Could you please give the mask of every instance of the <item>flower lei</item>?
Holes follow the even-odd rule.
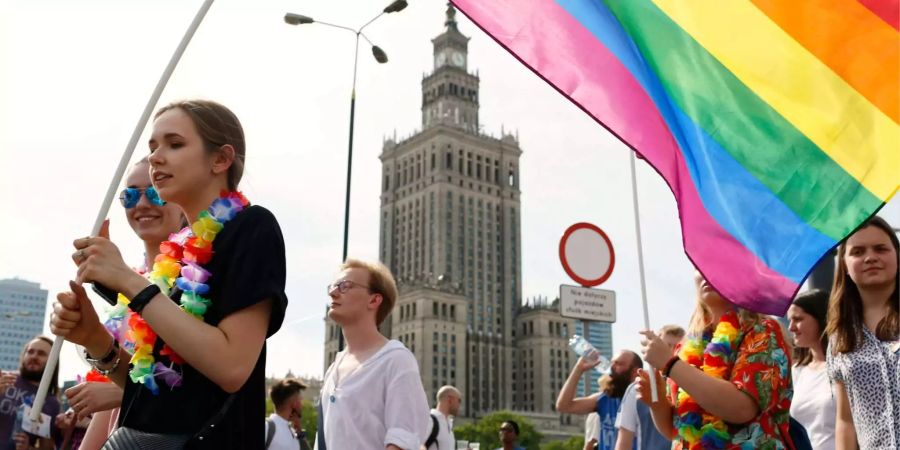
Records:
[[[204,296],[209,292],[209,286],[205,283],[212,274],[200,266],[209,262],[213,255],[213,242],[226,223],[232,219],[250,203],[240,192],[229,192],[223,191],[191,226],[169,236],[169,240],[160,243],[160,253],[155,259],[148,279],[158,286],[165,295],[169,295],[174,285],[183,291],[180,300],[181,309],[201,321],[211,304],[210,300]],[[126,348],[132,351],[130,377],[133,382],[142,384],[155,395],[159,393],[159,378],[171,388],[181,386],[182,376],[179,368],[185,361],[166,343],[159,352],[159,356],[166,356],[171,363],[167,365],[154,359],[154,351],[157,335],[138,313],[129,313],[128,305],[130,300],[120,294],[107,322],[109,329],[119,329],[116,325],[127,321]]]
[[[711,336],[708,331],[699,336],[689,336],[678,355],[682,360],[695,367],[699,368],[706,374],[715,378],[725,379],[729,376],[736,358],[737,350],[743,336],[737,312],[732,310],[723,315]],[[678,388],[675,424],[682,439],[687,442],[687,449],[723,449],[731,442],[731,435],[726,424],[720,419],[707,413],[684,389]]]

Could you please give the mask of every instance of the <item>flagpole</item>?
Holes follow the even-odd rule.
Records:
[[[635,159],[635,152],[630,150],[630,166],[633,201],[634,218],[636,237],[641,291],[643,311],[644,325],[645,329],[650,329],[649,311],[646,291],[645,272],[643,258],[643,251],[641,233],[638,196],[636,176]],[[651,365],[649,372],[649,378],[651,390],[651,401],[654,403],[658,401],[658,395],[655,371]]]
[[[92,229],[91,236],[97,236],[104,221],[107,216],[117,189],[124,175],[125,169],[130,161],[139,139],[159,99],[173,72],[189,43],[212,4],[214,0],[205,0],[189,26],[160,78],[137,123],[108,188],[107,192],[99,211]],[[39,420],[42,408],[45,402],[54,370],[58,362],[62,345],[65,339],[57,335],[52,346],[38,390],[35,397],[31,411],[31,419],[34,423]]]

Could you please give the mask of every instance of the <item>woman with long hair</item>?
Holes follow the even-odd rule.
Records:
[[[697,304],[689,325],[687,338],[678,345],[674,357],[670,347],[652,331],[644,330],[643,351],[645,358],[653,367],[662,368],[662,375],[668,378],[671,396],[665,397],[666,388],[662,376],[656,374],[659,401],[651,402],[648,372],[641,371],[638,381],[638,397],[650,406],[654,423],[662,435],[675,441],[674,449],[794,448],[789,433],[789,410],[792,391],[790,373],[790,361],[782,327],[773,319],[738,307],[719,295],[698,272],[695,276]]]
[[[828,293],[820,290],[811,290],[797,296],[788,310],[789,330],[793,335],[794,343],[794,363],[792,374],[794,393],[790,409],[791,416],[799,422],[806,430],[812,447],[816,449],[831,450],[835,449],[835,402],[827,372],[825,352],[827,345],[827,337],[825,333],[829,298]]]
[[[132,166],[126,178],[125,188],[120,194],[119,199],[123,207],[128,224],[144,244],[144,256],[136,270],[140,274],[148,273],[160,251],[159,245],[184,226],[184,216],[180,207],[173,203],[166,203],[161,199],[150,181],[150,164],[146,156]],[[88,373],[86,381],[64,391],[78,419],[86,416],[91,418],[80,447],[84,450],[95,450],[100,448],[114,430],[118,419],[123,392],[122,388],[108,380],[94,369]],[[105,325],[110,332],[121,344],[126,343],[126,347],[130,347],[128,339],[122,332],[123,327],[127,322],[128,311],[127,306],[113,309]],[[106,299],[114,303],[116,298]]]
[[[900,293],[898,289],[898,257],[900,242],[892,228],[884,219],[874,215],[838,247],[838,261],[831,297],[827,330],[829,345],[826,357],[828,373],[834,383],[837,414],[835,434],[837,449],[869,448],[900,448]]]
[[[227,108],[212,101],[190,100],[170,104],[157,111],[149,144],[151,182],[162,199],[179,205],[192,224],[163,243],[147,279],[128,268],[109,236],[107,223],[100,235],[75,240],[73,259],[78,266],[77,279],[69,284],[73,291],[59,294],[50,323],[53,332],[85,347],[88,358],[97,369],[125,389],[119,425],[104,448],[120,448],[134,441],[170,448],[263,449],[264,440],[265,385],[265,339],[280,328],[287,302],[284,292],[286,274],[284,244],[279,224],[268,210],[250,203],[237,189],[243,170],[245,147],[243,130],[236,116]],[[132,311],[127,326],[136,346],[132,355],[120,348],[98,319],[80,284],[86,282],[98,283],[123,295],[121,302]]]

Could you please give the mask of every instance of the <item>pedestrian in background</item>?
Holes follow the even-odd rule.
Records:
[[[836,449],[850,449],[858,447],[863,449],[900,448],[900,293],[898,289],[898,251],[900,243],[892,227],[878,216],[874,216],[838,247],[838,261],[831,297],[827,330],[829,345],[826,355],[828,375],[834,383],[837,412],[835,431]]]
[[[828,293],[820,290],[811,290],[798,295],[788,310],[789,328],[794,340],[794,365],[792,369],[792,377],[794,393],[790,409],[791,416],[805,428],[812,447],[816,449],[831,450],[835,449],[835,420],[836,408],[835,397],[826,369],[826,359],[827,337],[825,333],[829,298]]]
[[[557,398],[556,408],[560,413],[579,414],[586,414],[597,411],[599,419],[598,450],[614,450],[616,443],[617,431],[615,427],[616,419],[623,397],[628,387],[633,381],[643,363],[640,357],[632,351],[622,350],[611,362],[610,373],[599,380],[600,391],[585,397],[575,397],[577,386],[584,373],[599,364],[599,359],[595,360],[583,356],[578,359],[572,369]]]
[[[322,426],[319,430],[318,448],[324,447],[329,450],[353,449],[358,450],[418,450],[428,436],[430,422],[428,404],[415,356],[399,341],[386,339],[377,328],[392,311],[398,295],[395,281],[388,268],[382,264],[349,259],[341,267],[341,272],[326,290],[331,300],[328,316],[340,326],[347,343],[346,348],[337,354],[335,361],[326,372],[321,393]]]

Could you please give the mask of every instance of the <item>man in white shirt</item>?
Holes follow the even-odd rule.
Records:
[[[619,413],[616,418],[615,427],[619,430],[615,450],[621,450],[668,450],[671,446],[671,439],[667,439],[660,434],[653,422],[649,407],[636,399],[636,383],[632,383],[626,391],[621,404]],[[685,336],[685,330],[678,325],[666,325],[660,331],[660,335],[673,351],[675,347]],[[659,396],[664,396],[665,392],[660,392]]]
[[[594,450],[595,447],[598,441],[598,437],[600,432],[600,422],[599,415],[595,412],[591,412],[586,416],[585,423],[585,443],[584,450]]]
[[[285,378],[274,384],[270,390],[270,397],[276,410],[266,419],[266,449],[271,450],[301,450],[301,443],[297,436],[301,432],[300,423],[302,404],[301,391],[307,387],[303,382],[294,378]]]
[[[439,389],[436,397],[437,403],[436,408],[431,410],[432,421],[429,435],[423,448],[427,450],[455,450],[455,437],[452,428],[451,416],[457,416],[461,403],[461,394],[459,390],[453,386],[445,385]]]
[[[388,317],[396,301],[397,291],[395,281],[389,270],[382,264],[349,259],[341,267],[341,272],[327,290],[331,300],[328,316],[341,326],[348,347],[337,354],[335,361],[326,372],[321,395],[322,427],[321,440],[317,439],[317,447],[321,450],[320,441],[329,450],[419,450],[430,430],[429,410],[417,363],[413,354],[399,341],[386,339],[378,330],[378,326]]]

